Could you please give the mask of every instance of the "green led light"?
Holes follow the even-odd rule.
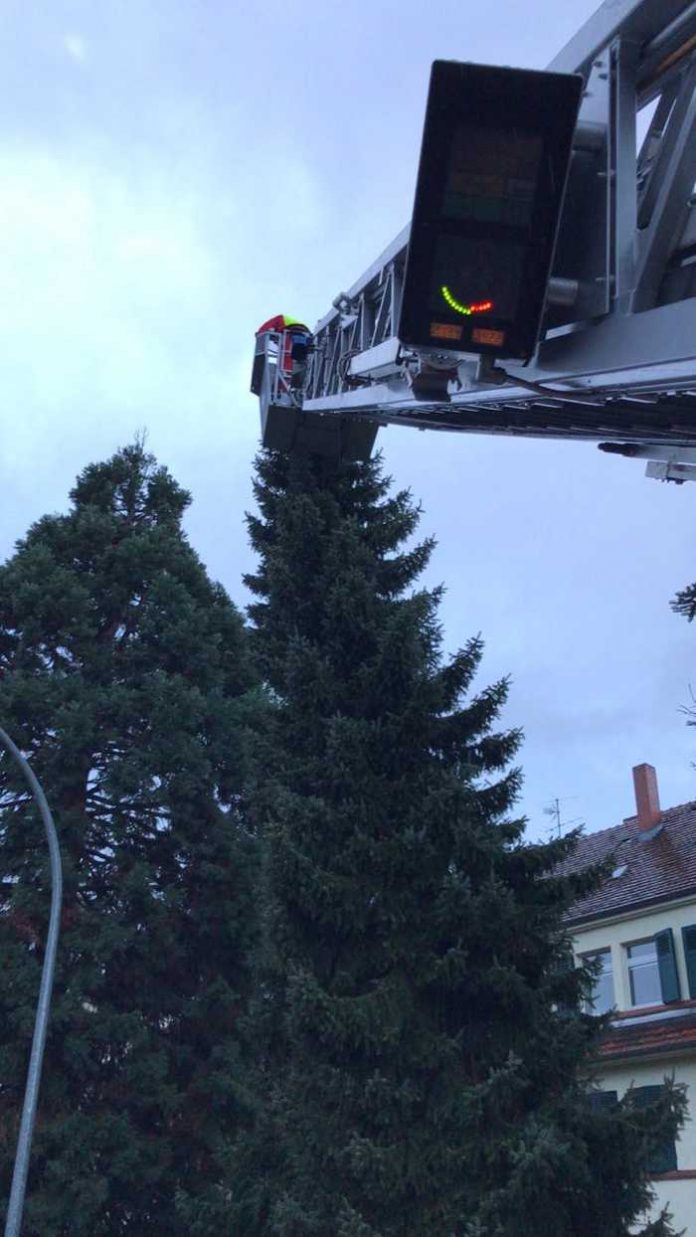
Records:
[[[460,303],[452,294],[447,286],[442,286],[441,291],[443,298],[450,308],[456,312],[466,316],[491,311],[494,307],[494,302],[490,300],[472,303],[467,305]]]

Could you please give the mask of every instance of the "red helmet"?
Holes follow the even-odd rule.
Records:
[[[292,327],[309,333],[308,328],[300,321],[284,314],[279,314],[270,318],[257,329],[256,335],[270,331],[283,331]]]

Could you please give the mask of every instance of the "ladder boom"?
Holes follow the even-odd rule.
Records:
[[[397,424],[442,430],[589,439],[687,449],[696,443],[696,3],[678,0],[607,0],[548,65],[553,72],[582,73],[585,84],[540,345],[529,363],[505,362],[505,378],[475,359],[451,353],[426,357],[401,345],[398,335],[410,226],[406,226],[361,277],[336,299],[315,330],[297,415],[378,425]]]

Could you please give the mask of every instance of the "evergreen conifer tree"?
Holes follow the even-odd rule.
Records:
[[[677,593],[670,604],[673,611],[691,622],[696,618],[696,583],[692,583]],[[696,697],[692,688],[690,688],[691,702],[688,706],[683,706],[683,711],[687,717],[687,726],[696,727]]]
[[[696,616],[696,583],[693,583],[678,592],[671,603],[671,608],[677,613],[686,618],[689,622],[693,621]]]
[[[597,882],[598,873],[561,877],[553,872],[575,844],[574,836],[546,844],[524,844],[523,822],[511,816],[521,777],[510,765],[521,736],[495,729],[508,686],[503,681],[470,696],[482,649],[478,638],[450,660],[443,659],[437,615],[440,591],[415,587],[433,546],[412,543],[419,515],[406,493],[392,494],[378,463],[340,466],[265,452],[259,459],[256,489],[259,514],[250,518],[250,533],[260,564],[249,580],[260,667],[278,706],[264,749],[265,780],[255,793],[267,845],[264,888],[268,968],[258,1022],[268,1103],[257,1130],[256,1212],[244,1231],[271,1237],[625,1237],[636,1230],[651,1197],[645,1162],[650,1148],[681,1119],[683,1096],[670,1087],[648,1117],[628,1100],[613,1111],[595,1108],[592,1091],[592,1052],[603,1023],[581,1013],[592,975],[568,966],[563,911]],[[665,1216],[640,1231],[656,1237],[672,1232]]]
[[[220,586],[211,583],[181,528],[188,493],[138,443],[83,471],[72,493],[70,514],[40,518],[0,571],[0,718],[39,776],[54,814],[62,848],[65,894],[55,987],[22,1237],[190,1236],[207,1212],[223,1205],[228,1147],[247,1119],[244,1039],[239,1029],[251,986],[247,957],[253,944],[256,849],[243,815],[244,732],[255,705],[243,620]],[[0,772],[0,1195],[6,1207],[43,953],[49,901],[45,844],[38,817],[15,768],[2,758]]]

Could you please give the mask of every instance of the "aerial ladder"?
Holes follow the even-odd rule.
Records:
[[[648,476],[680,482],[696,477],[696,0],[607,0],[541,73],[438,61],[433,67],[412,221],[352,286],[339,294],[317,326],[289,342],[284,326],[257,333],[252,389],[259,396],[263,445],[284,450],[308,450],[355,459],[369,457],[379,426],[594,441],[604,450],[646,460]]]

